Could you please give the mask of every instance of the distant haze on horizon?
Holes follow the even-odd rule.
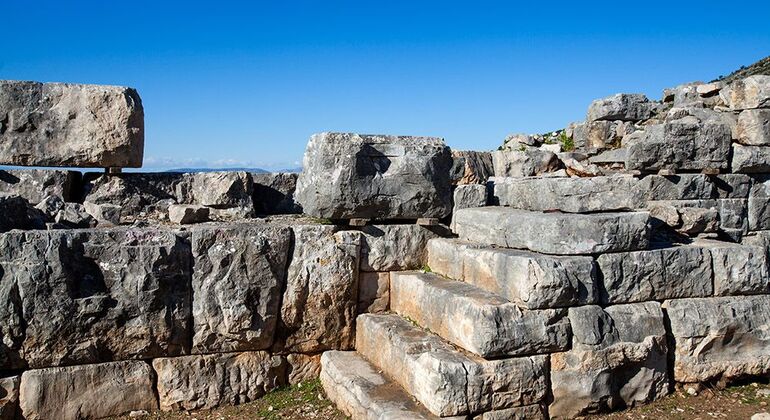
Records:
[[[6,41],[0,60],[0,79],[125,85],[138,88],[145,108],[145,169],[240,167],[272,170],[298,168],[310,134],[325,131],[439,136],[455,149],[493,150],[511,133],[544,133],[583,119],[590,100],[620,92],[643,93],[657,100],[663,88],[697,80],[709,81],[770,54],[770,2],[743,2],[733,5],[700,1],[627,3],[540,2],[524,5],[507,2],[474,2],[475,7],[449,2],[324,2],[312,1],[233,3],[135,1],[130,3],[84,1],[75,6],[64,2],[5,0],[3,6],[5,18],[0,33]]]

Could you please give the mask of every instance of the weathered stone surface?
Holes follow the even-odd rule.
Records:
[[[159,405],[153,388],[154,374],[150,365],[143,361],[123,361],[97,364],[29,370],[22,373],[20,392],[20,406],[23,419],[86,419],[119,416],[134,410],[155,410]]]
[[[78,203],[63,203],[62,208],[58,211],[54,217],[54,222],[61,225],[66,228],[87,228],[96,226],[97,222],[90,214],[88,214],[84,206]]]
[[[281,293],[286,277],[286,267],[292,239],[291,230],[287,227],[229,224],[200,226],[192,229],[192,250],[194,265],[192,280],[193,300],[193,352],[198,353],[221,352],[268,349],[272,344],[279,314]]]
[[[73,201],[78,193],[74,191],[75,185],[80,178],[80,173],[75,171],[55,170],[42,170],[26,169],[24,170],[0,170],[0,194],[17,195],[24,198],[34,205],[41,202],[48,196],[55,195],[60,197],[66,201]]]
[[[464,208],[484,207],[487,203],[488,188],[487,185],[475,184],[471,185],[457,185],[453,194],[453,201],[454,205],[453,210],[453,214],[458,210]],[[454,223],[450,221],[450,229],[454,228]]]
[[[144,136],[144,120],[142,103],[136,90],[126,87],[11,81],[0,81],[0,165],[79,167],[142,167]]]
[[[600,301],[604,304],[611,304],[637,302],[683,297],[698,297],[711,296],[713,292],[713,275],[711,254],[706,249],[696,246],[678,246],[674,247],[640,251],[605,254],[598,256],[597,261],[603,284]]]
[[[452,150],[452,155],[454,163],[452,173],[452,183],[455,185],[480,184],[485,184],[490,176],[494,175],[494,169],[491,152],[466,151]]]
[[[197,205],[177,205],[173,204],[168,207],[169,218],[170,222],[177,224],[192,224],[205,222],[209,220],[210,210],[208,207]]]
[[[445,228],[438,226],[422,226],[414,224],[408,225],[370,225],[362,228],[361,270],[373,272],[411,270],[420,268],[425,264],[426,258],[425,248],[429,239],[449,235]]]
[[[61,366],[65,365],[185,354],[189,352],[190,286],[191,269],[190,246],[172,231],[155,229],[80,230],[13,232],[0,235],[0,297],[5,304],[0,307],[0,329],[3,343],[0,347],[0,365],[4,368]]]
[[[653,109],[653,105],[645,95],[641,94],[618,94],[593,101],[589,107],[586,120],[590,122],[600,120],[640,121],[649,118]]]
[[[13,420],[17,418],[17,414],[19,399],[20,376],[12,376],[10,377],[0,378],[0,420]]]
[[[629,145],[625,165],[626,169],[649,171],[656,171],[662,169],[697,170],[708,169],[727,169],[732,135],[730,126],[721,122],[710,120],[703,122],[694,117],[689,116],[684,118],[659,124],[647,126],[642,139]]]
[[[361,272],[359,279],[358,313],[378,313],[387,311],[389,309],[390,295],[390,272]]]
[[[450,150],[441,138],[374,135],[361,135],[349,133],[322,133],[311,136],[304,158],[303,171],[298,178],[295,198],[302,206],[305,213],[316,217],[334,219],[364,218],[371,219],[414,219],[422,217],[443,218],[451,212],[450,170],[453,164]]]
[[[748,199],[747,209],[748,217],[748,229],[752,231],[762,230],[766,230],[770,229],[770,177],[762,175],[758,175],[753,179],[755,180]]]
[[[739,173],[766,173],[770,172],[770,147],[760,146],[747,146],[739,144],[734,144],[731,165],[732,172]]]
[[[354,352],[328,351],[323,354],[321,360],[322,365],[321,382],[328,397],[342,411],[353,419],[358,420],[399,419],[410,419],[419,420],[438,419],[406,394],[403,389],[383,376],[374,366]]]
[[[321,354],[311,354],[291,353],[286,356],[288,375],[288,383],[291,385],[296,385],[305,382],[318,379],[321,371]]]
[[[356,231],[341,231],[338,226],[318,225],[292,226],[294,237],[294,250],[287,277],[288,281],[282,300],[281,317],[277,347],[293,352],[310,353],[333,349],[343,350],[352,348],[354,340],[354,325],[358,299],[358,280],[361,246],[361,233]]]
[[[501,207],[486,207],[480,208],[459,210],[455,216],[456,231],[460,238],[474,242],[490,244],[508,248],[525,249],[543,253],[562,255],[592,254],[645,249],[649,242],[649,213],[643,212],[579,214],[545,213],[532,212]]]
[[[770,109],[760,109],[756,110],[745,110],[740,113],[738,117],[737,128],[737,135],[736,140],[740,143],[745,145],[762,146],[770,146]]]
[[[251,175],[254,182],[254,188],[253,199],[256,213],[268,215],[277,214],[302,214],[302,208],[299,204],[295,202],[294,197],[298,175],[297,173],[252,173]]]
[[[674,363],[674,379],[679,382],[705,382],[715,380],[720,380],[725,383],[748,376],[767,375],[770,371],[770,331],[767,327],[770,323],[770,297],[764,295],[752,296],[683,299],[666,301],[664,305],[671,327],[671,333],[676,341]]]
[[[0,195],[0,225],[0,233],[9,231],[15,229],[41,229],[45,227],[46,215],[42,212],[29,204],[27,200],[18,196],[8,196]]]
[[[523,310],[499,296],[463,282],[447,280],[434,274],[407,271],[391,273],[391,310],[414,321],[419,325],[466,350],[486,358],[502,356],[516,356],[547,353],[566,350],[569,346],[570,330],[565,310]]]
[[[489,411],[477,416],[473,417],[474,420],[545,420],[549,418],[543,406],[539,405],[529,405],[527,406],[510,408],[506,409]]]
[[[553,152],[536,149],[529,149],[525,150],[499,151],[492,152],[492,157],[495,177],[523,177],[539,175],[545,173],[554,171],[559,168],[559,161],[557,157]]]
[[[286,361],[279,356],[273,356],[266,352],[244,352],[238,353],[199,355],[153,359],[152,365],[157,375],[157,387],[160,409],[165,411],[182,410],[209,409],[221,405],[235,405],[249,402],[286,383]]]
[[[449,344],[432,334],[422,331],[396,315],[363,314],[358,317],[356,344],[357,351],[400,385],[436,416],[451,416],[540,403],[546,396],[548,383],[547,377],[548,367],[547,355],[493,360],[487,360],[457,351]]]
[[[598,306],[586,306],[569,309],[569,317],[573,331],[573,350],[551,355],[551,379],[553,399],[548,411],[552,418],[570,418],[584,414],[615,409],[653,400],[667,394],[669,383],[667,369],[667,348],[663,315],[660,304],[652,302],[611,306],[604,309]]]
[[[118,226],[121,221],[121,214],[123,211],[121,206],[110,204],[96,204],[85,201],[84,206],[85,210],[95,219],[100,227]]]
[[[649,201],[647,205],[652,217],[657,219],[683,234],[694,236],[701,233],[715,232],[717,228],[725,232],[737,231],[742,234],[748,231],[748,200],[744,199],[722,198],[718,199],[688,200],[671,200]]]
[[[712,256],[714,276],[714,294],[718,296],[752,294],[763,294],[770,293],[770,278],[767,250],[764,246],[746,245],[710,240],[698,240],[694,244],[707,250]]]
[[[756,75],[736,80],[720,91],[720,96],[729,107],[735,110],[745,109],[764,108],[770,107],[770,76],[766,75]]]
[[[542,309],[596,303],[598,291],[596,287],[596,269],[592,258],[580,256],[552,256],[526,251],[502,249],[481,246],[460,240],[439,238],[428,241],[428,264],[432,271],[450,278],[463,281],[503,297],[523,308],[532,309]]]

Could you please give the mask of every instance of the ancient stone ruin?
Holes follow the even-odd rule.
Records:
[[[721,386],[770,374],[770,75],[724,82],[692,83],[665,90],[660,102],[638,94],[620,94],[592,102],[585,121],[542,135],[510,135],[498,151],[451,151],[440,138],[324,133],[311,136],[301,174],[203,173],[121,173],[119,168],[141,166],[144,139],[142,103],[133,88],[0,81],[0,165],[107,168],[107,172],[34,169],[0,170],[0,419],[77,419],[116,416],[136,410],[190,410],[250,402],[281,386],[319,377],[329,398],[352,419],[468,418],[485,420],[567,418],[648,403],[681,387]]]

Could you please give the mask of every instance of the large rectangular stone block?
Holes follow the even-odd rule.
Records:
[[[331,219],[361,218],[382,220],[387,219],[415,219],[424,217],[441,218],[447,216],[451,211],[450,171],[452,166],[452,158],[449,149],[441,138],[379,135],[362,135],[350,133],[322,133],[311,136],[304,157],[303,171],[298,178],[295,198],[302,206],[305,213],[312,216]]]
[[[15,81],[0,81],[0,165],[71,167],[142,167],[144,136],[144,119],[142,103],[136,90],[127,87]]]
[[[720,96],[729,107],[735,110],[762,108],[770,108],[770,75],[754,75],[745,78],[736,80],[720,91]]]
[[[762,294],[770,293],[770,277],[767,248],[760,245],[739,244],[726,242],[707,240],[699,240],[694,243],[711,254],[714,276],[714,295],[721,296],[731,295]]]
[[[439,226],[422,226],[415,224],[398,225],[370,225],[361,229],[362,235],[361,263],[359,268],[363,271],[371,272],[412,270],[421,268],[426,263],[426,246],[429,239],[451,235],[445,227]]]
[[[73,201],[79,196],[79,191],[75,191],[76,184],[80,178],[80,173],[75,171],[55,170],[43,170],[27,169],[25,170],[0,170],[0,194],[17,195],[25,199],[34,205],[40,203],[45,198],[50,195],[57,195],[65,201]]]

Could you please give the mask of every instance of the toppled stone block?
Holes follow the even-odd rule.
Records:
[[[190,287],[190,246],[173,231],[154,229],[118,229],[11,232],[0,235],[0,298],[7,303],[0,308],[0,329],[4,344],[0,348],[0,364],[3,368],[44,367],[185,354],[189,352],[190,333],[189,329],[191,292]]]
[[[22,417],[26,419],[87,419],[119,416],[135,410],[157,410],[158,403],[154,390],[154,374],[150,365],[143,361],[122,361],[107,363],[29,370],[22,374],[20,393],[20,405]]]
[[[11,81],[0,81],[0,158],[0,165],[73,167],[142,167],[144,136],[144,120],[142,103],[136,90],[126,87]]]
[[[667,348],[663,315],[660,304],[653,302],[611,306],[604,309],[598,306],[586,306],[569,309],[569,317],[573,332],[573,348],[569,351],[551,355],[551,378],[553,401],[548,409],[552,418],[569,418],[590,413],[612,410],[654,400],[667,394],[669,385],[667,369]]]
[[[731,163],[731,171],[737,173],[766,173],[770,172],[770,147],[762,146],[747,146],[739,144],[732,145],[733,151]]]
[[[602,99],[594,100],[589,107],[586,120],[590,122],[593,121],[603,120],[612,121],[616,120],[623,121],[638,121],[650,118],[654,106],[644,94],[617,94]]]
[[[26,169],[24,170],[0,170],[0,194],[17,195],[28,200],[31,204],[36,205],[42,202],[47,196],[57,196],[66,201],[73,201],[78,193],[74,191],[75,186],[80,177],[80,172],[60,170],[42,170]]]
[[[194,333],[192,344],[194,353],[224,352],[267,349],[272,345],[279,315],[281,295],[292,238],[291,230],[287,227],[280,227],[233,224],[195,227],[192,231],[192,253],[194,260],[192,282],[193,300],[192,304]]]
[[[649,243],[649,214],[645,212],[574,214],[532,212],[502,207],[486,207],[459,210],[455,216],[456,231],[459,237],[472,242],[485,243],[508,248],[523,249],[550,254],[565,255],[593,254],[646,249]]]
[[[539,175],[559,169],[559,160],[555,153],[537,149],[528,149],[526,150],[498,151],[492,152],[492,157],[495,177],[525,177]]]
[[[298,173],[251,173],[254,185],[253,199],[256,213],[265,215],[282,214],[302,214],[302,208],[294,199],[294,195],[296,188],[296,184],[298,177]]]
[[[601,292],[601,303],[606,304],[630,303],[681,297],[698,297],[711,296],[713,292],[713,275],[711,253],[699,246],[678,246],[669,248],[629,252],[605,254],[598,256],[597,261],[603,284]]]
[[[725,383],[751,376],[767,375],[770,371],[770,331],[767,327],[770,323],[770,297],[763,295],[752,296],[680,299],[666,301],[664,305],[671,327],[671,332],[676,343],[674,361],[674,379],[678,382],[692,383],[718,380]]]
[[[448,236],[449,232],[441,227],[422,226],[414,224],[406,225],[370,225],[362,228],[362,241],[360,270],[365,271],[378,272],[412,270],[421,268],[426,263],[426,244],[430,239],[442,236]]]
[[[359,276],[359,287],[358,308],[357,313],[380,313],[385,312],[389,309],[390,295],[390,272],[361,272]]]
[[[266,352],[244,352],[237,353],[199,355],[154,359],[151,364],[157,373],[157,387],[160,406],[162,411],[208,409],[223,405],[236,405],[253,401],[286,383],[286,361],[279,356],[273,356]]]
[[[315,217],[333,219],[363,218],[380,220],[389,219],[415,219],[423,217],[440,218],[447,216],[451,211],[450,170],[452,166],[452,158],[449,149],[441,138],[379,135],[363,135],[348,133],[321,133],[312,136],[305,152],[303,170],[298,179],[295,198],[302,206],[305,213]]]
[[[485,184],[490,176],[494,175],[494,169],[491,152],[466,151],[452,150],[451,154],[453,158],[452,181],[453,185]]]
[[[770,108],[770,75],[755,75],[736,80],[720,91],[720,96],[727,105],[734,110],[738,110],[760,108]]]
[[[344,350],[353,348],[358,296],[358,281],[362,236],[358,231],[340,231],[340,227],[325,225],[302,225],[292,227],[294,238],[294,252],[288,269],[287,282],[281,305],[281,321],[276,345],[278,349],[303,353],[312,353],[333,349]]]
[[[19,398],[20,376],[17,375],[0,379],[0,420],[15,420],[17,417]]]
[[[192,224],[205,222],[209,220],[210,210],[208,207],[197,205],[169,205],[168,209],[170,222],[177,224]]]
[[[770,109],[753,109],[751,110],[744,110],[738,116],[736,132],[737,131],[736,141],[744,145],[753,146],[770,146]]]

